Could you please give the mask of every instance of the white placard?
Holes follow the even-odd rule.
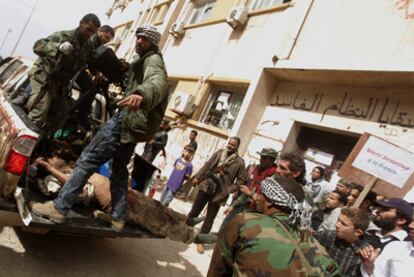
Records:
[[[386,142],[373,136],[370,136],[358,155],[352,165],[357,168],[387,182],[400,188],[402,188],[414,171],[414,154]]]

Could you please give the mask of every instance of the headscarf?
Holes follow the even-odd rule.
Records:
[[[150,24],[143,24],[142,26],[138,27],[136,31],[136,35],[138,35],[147,38],[154,46],[158,46],[160,41],[161,35],[157,28],[154,25]]]
[[[288,208],[291,212],[289,216],[290,223],[294,225],[298,223],[301,229],[309,229],[310,225],[310,221],[311,211],[310,207],[306,205],[305,201],[299,202],[293,194],[287,192],[273,177],[268,177],[262,181],[261,186],[261,191],[266,198],[273,204],[277,206],[284,207]]]

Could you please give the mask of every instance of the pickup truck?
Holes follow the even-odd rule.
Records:
[[[160,238],[160,236],[153,234],[139,226],[126,225],[122,232],[115,232],[111,228],[93,217],[93,211],[99,207],[74,206],[73,210],[68,215],[64,224],[57,224],[37,216],[30,211],[29,205],[30,201],[43,201],[48,200],[40,192],[28,185],[29,173],[29,167],[41,137],[41,131],[32,123],[23,109],[12,103],[9,95],[13,95],[13,91],[6,91],[0,87],[0,216],[0,225],[7,226],[23,227],[27,230],[46,232],[51,231],[66,234],[94,237],[143,237]],[[155,166],[147,162],[136,154],[133,177],[141,183],[140,190],[148,194],[151,185],[158,170]],[[95,123],[101,124],[107,116],[108,107],[106,97],[96,93],[92,106],[91,116]],[[24,83],[22,79],[16,78],[18,83]],[[9,87],[14,86],[9,81]]]

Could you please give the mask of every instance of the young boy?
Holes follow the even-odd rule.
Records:
[[[342,209],[337,222],[335,231],[325,231],[316,233],[315,238],[325,247],[329,254],[337,263],[341,272],[341,276],[351,277],[356,276],[360,276],[360,272],[361,258],[359,253],[362,248],[368,244],[364,239],[363,235],[369,224],[369,218],[367,213],[357,208],[350,208],[346,207]]]
[[[177,159],[174,164],[174,168],[163,191],[161,195],[160,201],[162,205],[167,206],[173,199],[175,194],[179,189],[183,183],[187,179],[191,177],[192,171],[192,167],[191,161],[195,151],[194,145],[185,145],[182,157]]]

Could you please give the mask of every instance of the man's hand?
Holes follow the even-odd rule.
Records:
[[[228,214],[232,212],[234,208],[230,206],[226,207],[228,208],[225,208],[224,212],[222,213],[227,216]]]
[[[47,170],[48,170],[48,167],[49,169],[51,165],[50,165],[44,157],[40,157],[36,159],[35,164],[39,167],[41,167]]]
[[[251,191],[247,186],[243,185],[242,184],[239,188],[240,191],[247,196],[249,196],[251,192]]]
[[[374,267],[374,263],[376,259],[379,255],[381,251],[381,249],[379,248],[375,249],[370,245],[361,249],[361,250],[359,253],[362,259],[363,264],[362,262],[364,268],[366,272],[370,275],[373,273]]]
[[[59,51],[65,55],[69,55],[73,50],[73,47],[71,43],[69,42],[63,42],[63,43],[59,45]]]
[[[143,101],[143,97],[141,95],[133,94],[134,95],[129,95],[129,96],[121,100],[117,103],[119,105],[117,106],[125,107],[125,106],[131,109],[136,111],[140,109]]]
[[[194,177],[194,179],[193,177],[191,181],[193,186],[198,185],[199,181],[200,180],[196,177]]]

